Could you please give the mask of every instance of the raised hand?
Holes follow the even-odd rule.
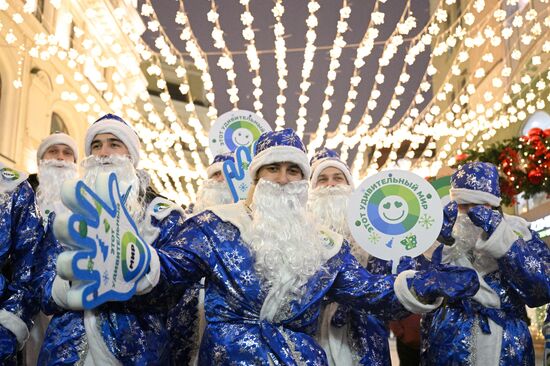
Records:
[[[73,309],[91,309],[109,301],[123,301],[129,299],[135,293],[138,281],[148,272],[151,256],[151,248],[141,239],[136,224],[126,209],[124,203],[127,193],[122,196],[115,173],[100,173],[93,190],[81,181],[66,181],[62,188],[62,201],[72,212],[56,217],[54,224],[54,231],[57,238],[66,247],[66,251],[60,254],[57,261],[57,272],[60,277],[72,282],[67,294],[67,305]]]
[[[438,240],[440,242],[446,245],[453,245],[455,240],[452,236],[452,231],[457,218],[458,212],[458,205],[456,201],[451,201],[444,207],[443,212],[443,223]]]
[[[497,211],[487,207],[479,205],[472,208],[468,211],[468,215],[471,221],[477,226],[482,228],[488,236],[492,235],[502,220],[502,215]]]

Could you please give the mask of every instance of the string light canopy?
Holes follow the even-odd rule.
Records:
[[[80,92],[68,88],[61,96],[92,120],[107,110],[120,113],[132,122],[142,137],[146,156],[142,166],[151,173],[153,185],[170,198],[186,205],[194,200],[196,187],[205,177],[205,166],[212,157],[207,146],[208,129],[219,113],[238,108],[255,111],[277,128],[294,127],[304,139],[310,155],[323,146],[337,149],[352,168],[354,178],[359,180],[383,168],[398,167],[410,168],[425,176],[432,175],[442,166],[455,164],[455,154],[471,148],[482,149],[498,130],[523,121],[536,111],[547,109],[550,56],[550,42],[546,36],[550,27],[550,8],[547,0],[510,0],[458,2],[451,0],[417,1],[413,0],[362,2],[336,1],[330,2],[277,0],[273,2],[243,0],[177,1],[143,0],[135,5],[145,26],[141,29],[127,20],[115,6],[114,20],[132,43],[134,61],[120,68],[120,59],[109,59],[91,37],[73,28],[85,51],[62,46],[56,34],[36,33],[30,43],[18,38],[13,29],[34,11],[37,2],[27,1],[20,9],[0,0],[0,10],[9,15],[9,24],[1,24],[0,33],[6,44],[16,47],[21,59],[27,54],[45,60],[56,57],[72,69]],[[179,93],[188,97],[182,112],[169,87],[165,69],[175,70]],[[114,70],[115,90],[101,90],[105,82],[94,70],[94,65]],[[128,85],[128,76],[141,74],[152,80],[159,95],[153,95],[146,84]],[[188,75],[191,69],[199,71],[202,84],[201,95],[195,95]],[[86,97],[86,86],[94,85],[99,94]],[[102,20],[93,11],[86,11],[91,22]],[[206,106],[197,106],[195,100],[206,99]],[[22,87],[20,76],[13,87]]]

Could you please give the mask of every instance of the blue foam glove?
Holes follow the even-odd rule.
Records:
[[[425,303],[432,303],[439,297],[447,298],[451,299],[456,298],[465,298],[473,296],[478,290],[480,285],[476,271],[470,268],[444,265],[439,265],[438,268],[426,271],[422,271],[416,272],[414,276],[407,279],[409,288],[413,291],[420,300]]]
[[[491,236],[501,222],[503,217],[499,212],[490,208],[480,205],[479,205],[472,208],[468,211],[468,215],[471,221],[477,226],[482,228],[488,236]]]
[[[452,236],[452,231],[457,218],[458,212],[458,205],[456,201],[451,201],[443,208],[443,224],[438,239],[438,241],[446,245],[453,245],[455,240]]]
[[[4,365],[11,357],[15,356],[17,349],[17,340],[15,335],[10,331],[6,328],[0,325],[0,364]]]

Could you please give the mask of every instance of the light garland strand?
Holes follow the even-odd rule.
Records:
[[[275,39],[275,55],[278,78],[277,84],[279,89],[279,92],[276,100],[278,107],[276,110],[276,118],[275,122],[277,130],[283,129],[285,124],[285,111],[284,106],[286,99],[284,92],[288,86],[286,79],[288,75],[287,67],[285,59],[286,57],[286,45],[284,37],[285,29],[281,21],[283,15],[285,10],[281,0],[276,0],[272,12],[275,19],[274,31]]]
[[[261,111],[263,105],[260,98],[263,93],[261,86],[260,66],[260,62],[255,44],[255,37],[252,25],[254,18],[251,14],[249,4],[250,0],[240,0],[241,5],[243,5],[244,11],[241,15],[240,19],[244,27],[242,34],[243,37],[247,43],[246,48],[246,56],[249,62],[250,69],[254,74],[254,78],[251,80],[254,86],[253,95],[255,99],[253,104],[256,114],[263,118],[263,114]]]
[[[299,137],[303,138],[305,128],[307,112],[306,104],[310,98],[306,95],[311,85],[309,79],[314,64],[313,59],[316,49],[315,42],[317,35],[315,30],[318,25],[318,20],[315,14],[320,8],[319,3],[315,0],[310,0],[308,4],[308,10],[309,14],[306,20],[307,29],[306,36],[306,45],[304,51],[304,61],[301,72],[302,80],[300,84],[300,94],[298,98],[298,101],[300,105],[298,110],[297,127],[296,132]]]
[[[215,0],[211,0],[211,10],[207,13],[207,20],[213,24],[213,29],[211,35],[214,47],[222,51],[223,55],[218,58],[217,66],[218,66],[225,71],[230,87],[227,91],[231,105],[233,103],[233,108],[237,110],[239,101],[238,90],[236,83],[236,74],[234,70],[234,62],[230,51],[227,47],[224,38],[224,34],[219,21],[219,16],[215,2]]]
[[[320,120],[314,136],[310,141],[307,148],[310,158],[314,155],[316,149],[320,147],[323,143],[327,127],[331,121],[328,112],[332,107],[332,103],[330,100],[334,92],[333,83],[337,75],[336,71],[339,69],[340,65],[339,59],[342,54],[342,49],[346,43],[343,36],[349,28],[347,21],[351,13],[351,8],[347,5],[347,0],[343,0],[342,7],[339,12],[340,17],[337,26],[337,31],[334,39],[333,46],[329,54],[330,55],[329,70],[327,74],[327,85],[324,91],[325,96],[322,105],[322,110]]]

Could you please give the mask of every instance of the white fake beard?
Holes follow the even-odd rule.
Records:
[[[474,260],[474,250],[477,240],[482,237],[483,229],[473,224],[467,214],[463,213],[458,213],[457,219],[453,227],[452,234],[453,238],[455,238],[455,242],[452,247],[455,255],[466,256],[473,264]]]
[[[288,276],[295,279],[295,286],[290,291],[296,295],[301,296],[300,287],[306,283],[312,275],[321,269],[324,262],[321,249],[321,240],[313,222],[308,215],[306,209],[308,190],[308,183],[304,180],[281,185],[273,182],[261,179],[257,184],[253,195],[252,214],[253,215],[250,246],[255,254],[256,261],[255,268],[267,281],[269,285],[279,282],[283,277]]]
[[[202,185],[198,190],[196,203],[193,210],[194,213],[198,213],[204,211],[206,208],[217,205],[233,203],[233,198],[226,182],[219,182],[212,179],[207,179],[209,180],[204,181]]]
[[[347,211],[348,201],[352,191],[351,186],[347,185],[339,185],[331,187],[318,187],[311,192],[308,202],[308,210],[314,218],[316,222],[342,235],[346,238],[350,238],[351,233],[346,219],[347,215]]]
[[[126,201],[125,206],[130,215],[138,225],[143,219],[146,210],[144,198],[147,186],[147,182],[139,177],[130,157],[121,155],[114,155],[107,157],[97,157],[92,155],[82,161],[83,173],[83,180],[93,191],[96,180],[99,173],[116,173],[118,179],[121,195],[125,194],[129,187],[132,187]]]
[[[38,173],[37,173],[39,184],[36,195],[38,208],[45,219],[49,212],[61,213],[67,210],[66,206],[61,202],[61,191],[62,183],[68,180],[77,179],[77,167],[76,163],[57,160],[40,160],[38,167]]]

